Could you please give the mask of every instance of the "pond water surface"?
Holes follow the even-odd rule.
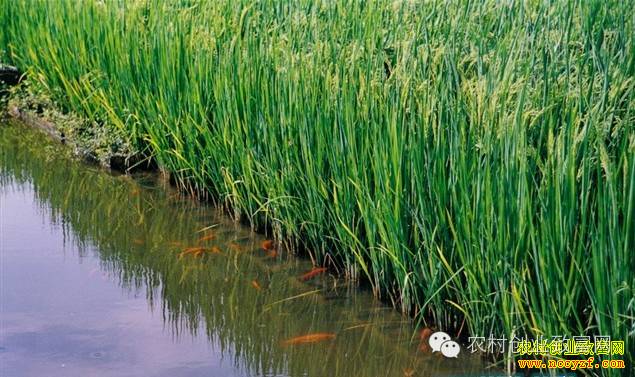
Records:
[[[129,176],[113,174],[73,159],[69,151],[37,132],[18,124],[0,125],[0,376],[151,376],[450,376],[482,374],[483,365],[464,350],[456,360],[421,351],[413,322],[374,300],[368,292],[348,286],[325,273],[305,282],[300,277],[312,268],[308,261],[262,250],[263,237],[233,223],[217,210],[182,196],[152,175]],[[288,339],[312,333],[326,334],[321,342],[291,345]],[[202,253],[188,248],[205,247]]]

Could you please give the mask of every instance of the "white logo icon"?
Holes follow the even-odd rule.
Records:
[[[457,342],[449,340],[450,341],[445,341],[441,346],[441,352],[445,357],[452,358],[457,358],[460,351],[460,347]]]
[[[429,340],[429,344],[433,352],[440,351],[445,357],[450,358],[457,358],[460,351],[460,347],[458,343],[452,340],[448,334],[444,332],[436,332],[430,336]]]
[[[432,349],[433,353],[441,350],[441,346],[445,341],[449,341],[450,340],[450,336],[446,333],[442,332],[436,332],[430,336],[429,340],[429,344]]]

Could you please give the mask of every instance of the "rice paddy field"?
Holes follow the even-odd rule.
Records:
[[[593,372],[608,375],[630,374],[635,346],[635,1],[344,1],[274,0],[162,1],[49,1],[37,2],[0,0],[0,60],[26,70],[30,81],[51,96],[60,108],[92,120],[97,128],[126,135],[126,141],[153,158],[183,189],[210,199],[294,249],[308,251],[315,262],[369,285],[375,294],[428,326],[434,325],[456,336],[536,337],[602,335],[625,342],[626,371],[605,369]]]

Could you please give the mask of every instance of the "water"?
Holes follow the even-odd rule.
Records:
[[[153,175],[131,177],[109,173],[72,159],[68,151],[22,125],[0,125],[0,376],[120,376],[415,376],[468,374],[482,370],[481,362],[464,350],[456,360],[421,351],[412,321],[376,301],[366,292],[349,286],[326,274],[305,282],[298,278],[312,267],[309,262],[281,253],[274,257],[260,248],[264,238],[228,220],[220,211],[183,197]],[[311,344],[288,345],[284,340],[311,333],[335,334],[335,338]],[[201,245],[215,252],[183,253],[184,249]]]

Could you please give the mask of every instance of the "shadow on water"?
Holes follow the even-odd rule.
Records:
[[[127,176],[111,174],[72,159],[69,151],[51,143],[42,135],[18,125],[0,125],[0,197],[12,201],[10,192],[31,192],[47,227],[59,229],[65,241],[72,243],[72,262],[94,260],[101,272],[110,276],[122,295],[140,295],[152,312],[160,314],[164,327],[162,334],[176,344],[185,338],[204,339],[204,343],[218,352],[209,356],[230,360],[230,375],[347,376],[388,376],[453,375],[482,371],[482,365],[465,351],[456,360],[418,351],[418,342],[412,322],[373,300],[367,292],[361,292],[324,274],[305,282],[298,277],[310,269],[310,264],[281,253],[275,257],[261,248],[263,238],[228,220],[216,210],[184,197],[152,175]],[[310,333],[329,333],[323,341],[310,344],[285,344],[285,340]],[[206,364],[197,375],[227,375],[227,369],[220,372]],[[4,273],[12,268],[13,253],[2,250],[6,257],[2,267]],[[47,284],[54,286],[65,278],[51,274]],[[4,336],[1,347],[8,349],[14,346],[9,336]],[[96,350],[90,354],[99,360],[102,351]],[[132,341],[141,345],[149,340],[137,338]],[[56,331],[56,337],[65,332],[63,327]],[[90,277],[85,277],[85,284],[91,285]]]

